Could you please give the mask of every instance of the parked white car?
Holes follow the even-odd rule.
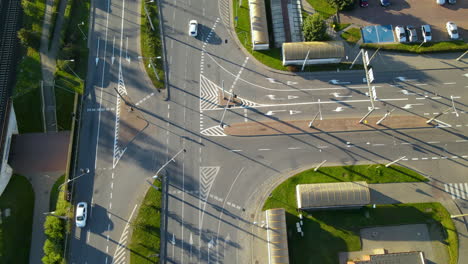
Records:
[[[395,29],[395,34],[397,38],[398,42],[404,42],[408,41],[406,39],[406,34],[404,29],[403,26],[396,26]]]
[[[423,39],[424,42],[427,42],[432,40],[432,34],[431,29],[429,25],[422,25],[421,27]]]
[[[76,214],[75,218],[76,226],[82,228],[86,226],[87,214],[87,203],[85,202],[81,202],[77,204]]]
[[[444,0],[436,0],[436,3],[439,5],[444,5],[446,1]]]
[[[198,24],[196,20],[190,20],[189,25],[189,36],[196,37],[198,32]]]
[[[457,26],[454,22],[453,22],[450,21],[446,23],[446,28],[449,35],[451,39],[458,39],[459,37]]]

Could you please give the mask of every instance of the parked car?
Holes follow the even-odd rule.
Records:
[[[455,4],[456,2],[456,0],[448,0],[448,3],[451,4]]]
[[[359,0],[359,3],[360,7],[368,7],[368,0]]]
[[[436,3],[439,5],[444,5],[445,4],[445,0],[436,0]]]
[[[451,39],[458,39],[459,37],[457,26],[454,22],[453,22],[450,21],[446,23],[446,28],[449,35]]]
[[[198,32],[198,24],[196,20],[190,20],[189,25],[189,35],[193,37],[196,37]]]
[[[431,29],[429,25],[423,25],[421,26],[422,34],[424,42],[427,42],[432,40],[432,36]]]
[[[414,42],[418,41],[417,33],[416,28],[410,25],[409,25],[405,27],[407,28],[406,29],[408,37],[408,41],[410,42]]]
[[[82,228],[86,226],[87,214],[87,203],[85,202],[79,202],[77,205],[76,214],[75,218],[76,226]]]
[[[404,28],[401,26],[396,26],[395,29],[395,34],[397,38],[398,42],[406,42],[406,34]]]
[[[382,6],[386,7],[390,5],[390,0],[380,0],[380,2],[381,6]]]

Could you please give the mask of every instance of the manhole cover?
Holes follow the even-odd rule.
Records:
[[[207,68],[210,68],[212,66],[209,64],[207,64]]]

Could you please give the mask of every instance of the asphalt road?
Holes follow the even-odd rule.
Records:
[[[151,86],[139,61],[138,26],[139,3],[124,1],[95,3],[90,40],[90,56],[87,86],[80,137],[79,168],[92,168],[89,177],[83,177],[75,182],[75,201],[88,201],[92,211],[86,228],[75,229],[70,247],[70,263],[128,263],[129,224],[147,187],[146,181],[167,161],[179,153],[161,173],[168,187],[167,229],[164,234],[163,255],[167,263],[247,263],[266,252],[253,252],[245,238],[252,234],[252,222],[260,216],[245,215],[244,208],[250,207],[249,200],[266,181],[295,169],[314,166],[326,159],[329,165],[386,162],[406,155],[402,163],[443,182],[465,182],[461,173],[467,164],[466,131],[468,127],[465,92],[468,85],[466,69],[457,67],[406,71],[376,71],[377,109],[373,115],[379,116],[393,109],[395,115],[416,115],[429,118],[447,110],[438,120],[441,125],[435,128],[249,137],[226,137],[219,125],[222,120],[226,124],[273,120],[309,120],[318,112],[330,122],[339,117],[362,117],[370,105],[362,71],[329,72],[306,74],[296,76],[277,74],[259,66],[240,50],[227,27],[229,1],[190,0],[164,1],[162,7],[169,85],[169,100],[165,101]],[[233,107],[225,111],[217,106],[217,97],[223,88],[226,93],[233,93],[243,100],[243,107]],[[123,101],[114,88],[129,101],[138,102],[138,107],[130,114],[139,115],[146,125],[141,128],[125,117],[129,115]],[[188,22],[191,18],[199,21],[199,35],[195,38],[188,36]]]

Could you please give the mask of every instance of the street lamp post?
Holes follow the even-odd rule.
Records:
[[[159,174],[162,170],[163,169],[171,162],[175,162],[175,158],[182,152],[186,152],[186,149],[182,149],[178,152],[169,160],[158,170],[152,178],[154,179],[158,179],[159,175]]]
[[[73,70],[68,64],[65,64],[68,69],[70,69],[71,72],[81,81],[83,81]],[[69,59],[67,60],[63,60],[65,61],[74,62],[74,59]]]
[[[153,58],[157,59],[161,59],[162,58],[161,56],[153,57],[146,57],[138,56],[139,59],[143,59],[145,58],[149,59],[148,69],[149,68],[151,67],[153,70],[153,72],[156,77],[159,82],[160,80],[160,79],[157,73],[156,68],[153,63],[152,60]]]
[[[57,189],[59,189],[60,191],[60,189],[63,185],[68,184],[68,183],[77,179],[87,174],[89,174],[90,170],[91,169],[87,168],[85,169],[81,169],[82,174],[79,175],[79,176],[72,178],[74,179],[69,179],[65,182],[60,185],[59,185]]]
[[[80,27],[80,26],[84,26],[84,22],[82,21],[81,23],[77,24],[78,27],[83,36],[83,39],[86,40],[87,38],[85,34]]]
[[[57,215],[56,216],[55,211],[51,211],[53,212],[45,212],[42,214],[47,215],[48,215],[56,217],[63,220],[67,220],[68,218],[67,216],[63,216]]]

